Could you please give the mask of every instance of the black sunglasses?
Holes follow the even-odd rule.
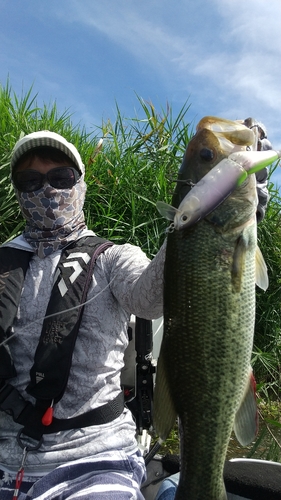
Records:
[[[31,192],[39,190],[44,184],[46,180],[48,181],[51,186],[57,189],[69,189],[73,187],[77,182],[80,177],[79,172],[75,168],[66,166],[62,166],[50,170],[47,174],[43,174],[35,170],[30,169],[22,171],[15,172],[12,176],[12,180],[14,185],[19,191],[24,192]]]

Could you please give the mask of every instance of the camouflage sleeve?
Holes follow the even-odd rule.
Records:
[[[257,189],[258,198],[257,217],[257,221],[258,223],[264,218],[267,205],[269,201],[270,197],[267,186],[268,184],[268,168],[264,168],[264,169],[256,173]],[[273,148],[269,140],[265,137],[259,140],[260,146],[260,150],[269,150]]]
[[[264,169],[256,173],[256,181],[257,193],[258,197],[257,218],[258,223],[264,218],[267,206],[270,198],[267,186],[268,184],[268,168],[264,168]],[[258,136],[259,136],[257,149],[261,151],[270,150],[273,148],[270,142],[267,138],[267,133],[266,129],[264,125],[253,118],[248,118],[244,120],[244,125],[250,128],[258,128]]]
[[[268,202],[270,197],[269,194],[267,186],[268,182],[267,180],[268,176],[268,170],[269,169],[265,168],[264,169],[256,173],[256,185],[258,198],[257,215],[257,222],[259,223],[264,217]]]

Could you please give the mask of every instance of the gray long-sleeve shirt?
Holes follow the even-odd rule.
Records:
[[[128,344],[127,325],[131,314],[150,319],[162,316],[162,282],[165,247],[162,247],[157,255],[151,262],[139,248],[130,244],[112,246],[99,256],[95,265],[92,282],[89,290],[81,324],[74,351],[68,384],[62,399],[55,405],[54,416],[58,418],[70,418],[102,405],[113,399],[120,391],[120,373],[123,366],[124,352]],[[29,372],[32,365],[53,283],[55,271],[60,257],[60,250],[43,259],[32,256],[25,280],[18,312],[13,327],[16,334],[9,343],[18,376],[11,382],[26,399],[33,400],[25,391],[29,378]],[[26,472],[31,474],[35,470],[40,474],[68,461],[92,455],[103,451],[122,450],[127,453],[134,453],[137,447],[135,436],[135,425],[129,411],[125,409],[123,414],[111,423],[52,434],[44,435],[44,442],[39,451],[27,454]],[[16,441],[16,434],[20,427],[6,413],[0,412],[0,466],[12,471],[18,468],[22,455],[22,451]],[[10,243],[11,246],[21,246],[23,238]],[[80,236],[92,234],[89,230]]]

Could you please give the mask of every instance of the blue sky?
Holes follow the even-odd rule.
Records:
[[[136,94],[145,100],[151,101],[159,111],[169,102],[175,117],[187,100],[191,106],[185,118],[195,125],[203,116],[212,115],[232,119],[238,119],[254,116],[266,125],[269,137],[275,149],[281,149],[281,94],[280,90],[281,72],[281,0],[101,0],[0,0],[0,84],[5,85],[9,74],[12,89],[19,95],[33,86],[34,93],[38,93],[38,102],[51,104],[56,101],[59,112],[69,108],[73,115],[73,124],[81,123],[90,131],[109,118],[114,121],[117,102],[123,116],[133,117],[140,109]],[[281,168],[272,179],[281,186]]]

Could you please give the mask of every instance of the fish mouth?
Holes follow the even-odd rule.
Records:
[[[258,130],[255,128],[251,129],[246,126],[242,120],[237,120],[233,121],[226,119],[208,116],[200,120],[196,128],[196,133],[197,133],[204,129],[210,130],[219,141],[221,152],[227,156],[232,153],[245,150],[250,148],[253,150],[257,150],[258,134]]]

